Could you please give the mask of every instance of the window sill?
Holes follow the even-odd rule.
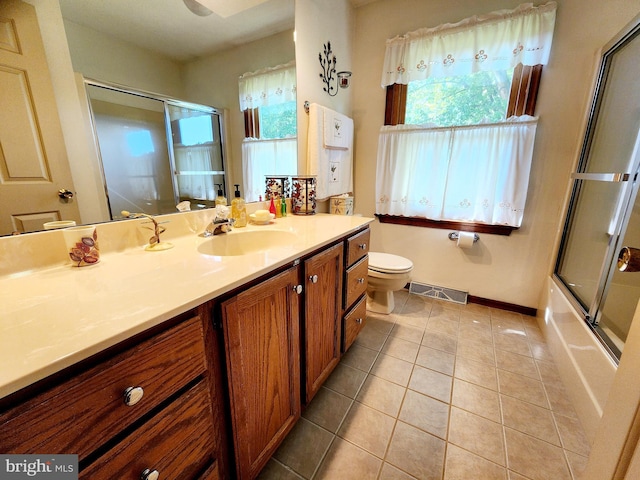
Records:
[[[499,225],[492,225],[477,223],[460,222],[450,221],[439,221],[418,217],[410,217],[387,215],[375,214],[380,223],[384,223],[404,225],[431,228],[444,229],[498,235],[509,236],[511,232],[518,229],[518,227]]]

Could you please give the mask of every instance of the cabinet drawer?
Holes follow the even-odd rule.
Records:
[[[81,460],[95,448],[149,411],[206,370],[201,317],[196,316],[131,348],[38,396],[0,416],[0,451],[4,453],[77,453]],[[142,398],[133,406],[127,406],[124,401],[124,393],[127,388],[140,386],[143,390]]]
[[[343,305],[345,309],[351,305],[366,291],[368,275],[368,257],[365,257],[346,271],[344,305]]]
[[[346,246],[346,265],[349,266],[367,254],[369,250],[370,233],[370,229],[367,229],[347,239]]]
[[[106,453],[80,472],[80,479],[102,480],[100,479],[139,480],[146,469],[158,471],[160,479],[193,479],[211,461],[215,447],[211,433],[213,429],[210,396],[205,382],[201,381],[161,411]]]
[[[218,463],[217,461],[213,461],[215,462],[200,476],[198,480],[220,480],[220,476],[219,472]]]
[[[344,316],[343,323],[344,334],[343,335],[343,353],[351,346],[358,334],[364,326],[366,322],[366,295],[363,295],[349,312]]]

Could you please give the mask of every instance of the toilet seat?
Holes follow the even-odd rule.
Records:
[[[400,256],[386,253],[376,252],[369,252],[369,258],[368,269],[374,272],[390,274],[398,274],[410,272],[413,267],[413,263],[409,260]]]

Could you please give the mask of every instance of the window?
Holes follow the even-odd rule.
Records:
[[[247,202],[258,201],[265,192],[265,177],[269,175],[278,176],[297,174],[296,111],[296,76],[294,62],[290,63],[242,75],[239,80],[240,107],[244,114],[245,132],[245,139],[242,146],[243,176],[243,186]]]
[[[548,59],[555,19],[555,2],[538,7],[523,5],[511,11],[501,11],[467,19],[455,24],[420,30],[387,41],[382,86],[387,89],[385,119],[379,138],[376,192],[376,212],[383,222],[389,217],[413,217],[438,221],[505,226],[509,230],[520,227],[525,202],[537,120],[533,116],[542,67]]]

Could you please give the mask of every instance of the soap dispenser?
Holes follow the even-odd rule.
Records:
[[[215,205],[227,205],[227,200],[222,191],[222,184],[216,184],[218,187],[217,195],[215,199]]]
[[[231,214],[234,221],[234,227],[245,227],[247,224],[247,219],[246,202],[241,196],[239,189],[239,184],[235,184],[235,189],[234,198],[231,204]]]

